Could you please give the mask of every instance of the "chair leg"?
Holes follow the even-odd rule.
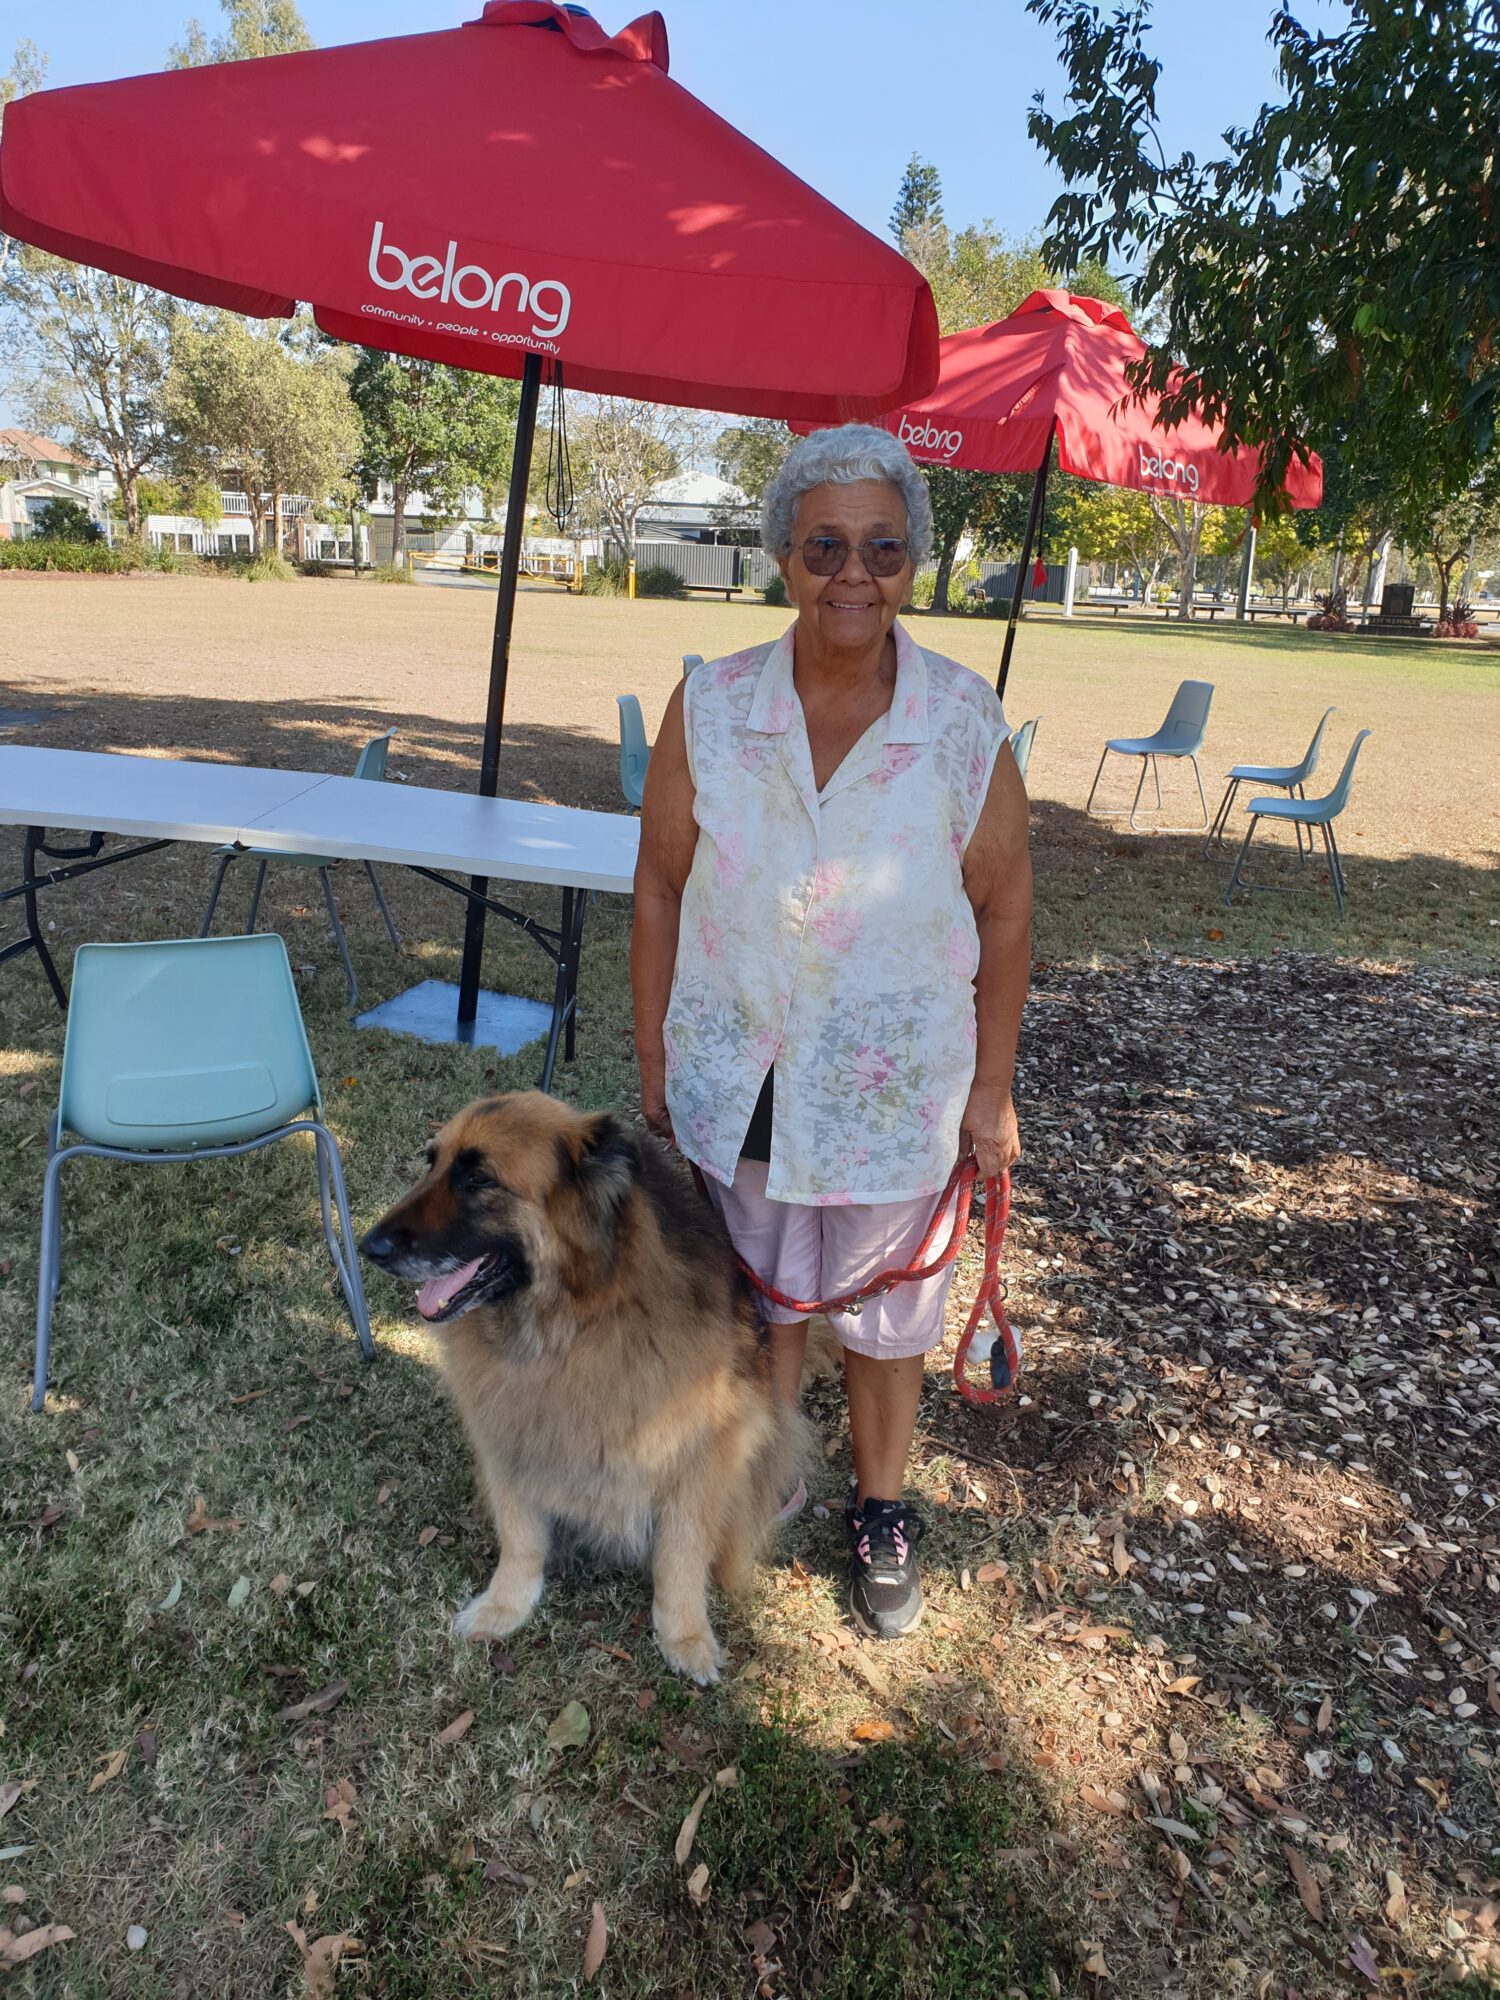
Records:
[[[357,983],[335,899],[328,868],[324,867],[317,871],[321,883],[333,934],[346,976],[349,1004],[352,1009],[358,1005],[358,994]]]
[[[228,867],[235,856],[231,853],[225,853],[219,857],[208,901],[198,935],[202,939],[210,934],[218,900]]]
[[[1206,830],[1209,824],[1209,815],[1202,782],[1201,771],[1195,754],[1190,754],[1189,759],[1193,769],[1199,794],[1202,819],[1202,827]]]
[[[1242,886],[1241,870],[1258,823],[1259,815],[1252,815],[1251,821],[1237,855],[1225,893],[1223,900],[1226,909],[1231,906],[1235,890]]]
[[[1226,786],[1226,791],[1204,842],[1205,855],[1215,843],[1222,845],[1227,823],[1241,780],[1231,777]]]
[[[1154,753],[1150,759],[1151,769],[1155,788],[1156,804],[1156,809],[1159,813],[1163,809],[1163,805],[1160,784],[1159,767]]]
[[[268,866],[267,861],[263,859],[258,864],[245,930],[246,935],[254,933]]]
[[[69,1153],[56,1151],[56,1122],[55,1117],[49,1135],[49,1157],[44,1181],[40,1241],[34,1360],[33,1388],[30,1406],[33,1413],[40,1412],[45,1404],[52,1314],[60,1282],[61,1208],[60,1170]]]
[[[400,939],[387,907],[373,863],[366,861],[364,865],[378,908],[392,946],[399,949]]]
[[[366,1360],[376,1358],[355,1248],[355,1240],[337,1144],[330,1132],[316,1121],[312,1124],[318,1171],[320,1204],[325,1240]],[[335,1234],[330,1209],[330,1189],[336,1209],[342,1244]]]
[[[1092,812],[1094,799],[1106,759],[1109,753],[1107,744],[1105,749],[1101,754],[1099,765],[1086,804],[1085,810],[1086,816]]]
[[[1141,771],[1136,790],[1128,816],[1128,822],[1132,831],[1137,831],[1136,820],[1139,803],[1150,761],[1149,757],[1143,756],[1141,760]]]
[[[1330,870],[1330,880],[1338,916],[1342,919],[1345,914],[1345,888],[1341,862],[1331,824],[1324,822],[1321,829]]]

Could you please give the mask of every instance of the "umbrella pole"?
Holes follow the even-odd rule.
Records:
[[[542,356],[529,352],[524,359],[499,577],[479,790],[483,797],[496,796],[499,748],[502,734],[510,646],[542,368]],[[473,894],[467,906],[457,1018],[460,1030],[476,1020],[486,913],[483,903],[472,898],[488,894],[488,878],[473,877],[469,885]]]
[[[1049,429],[1043,458],[1037,471],[1022,551],[1014,586],[997,687],[997,692],[1003,701],[1016,631],[1029,573],[1035,539],[1042,512],[1056,426],[1055,417]]]

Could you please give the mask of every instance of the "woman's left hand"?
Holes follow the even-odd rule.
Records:
[[[988,1180],[1011,1168],[1022,1156],[1016,1115],[1010,1091],[976,1082],[971,1090],[962,1120],[960,1140],[960,1156],[974,1155],[980,1179]]]

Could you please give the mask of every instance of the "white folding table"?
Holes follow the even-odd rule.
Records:
[[[588,890],[631,892],[640,824],[631,817],[465,793],[247,766],[0,745],[0,824],[25,828],[23,880],[0,894],[0,902],[23,899],[27,934],[0,949],[0,964],[26,951],[36,951],[61,1007],[67,998],[38,921],[37,892],[180,841],[398,864],[508,919],[540,945],[557,969],[541,1086],[549,1087],[561,1037],[571,1061],[575,1036],[577,979]],[[559,887],[561,914],[555,929],[503,904],[447,871],[466,877]],[[48,828],[86,830],[84,847],[48,845]],[[114,853],[101,852],[110,834],[134,838],[138,844]],[[38,856],[63,865],[38,868]]]

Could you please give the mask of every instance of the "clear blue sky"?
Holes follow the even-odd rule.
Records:
[[[1026,136],[1026,111],[1037,88],[1061,107],[1055,37],[1026,14],[1020,0],[757,0],[662,0],[676,78],[858,220],[883,231],[904,165],[914,149],[939,167],[950,224],[989,219],[1018,237],[1038,229],[1059,186]],[[1165,66],[1161,104],[1168,144],[1204,153],[1227,124],[1248,121],[1276,88],[1272,53],[1265,40],[1273,0],[1156,0],[1157,48]],[[156,69],[193,12],[212,33],[220,17],[213,0],[0,0],[0,66],[17,38],[29,36],[48,57],[50,85],[98,80]],[[302,0],[301,12],[316,43],[324,45],[452,25],[479,14],[481,0]],[[629,0],[593,0],[596,15],[611,32],[642,7]],[[1332,22],[1346,12],[1333,0],[1310,0],[1300,13],[1308,25]]]

